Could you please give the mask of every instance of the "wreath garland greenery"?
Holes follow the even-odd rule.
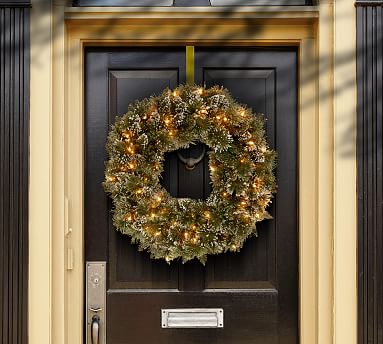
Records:
[[[167,89],[161,94],[131,104],[126,115],[117,118],[108,135],[107,150],[110,158],[106,163],[104,188],[113,200],[113,222],[116,229],[130,236],[133,243],[139,243],[139,249],[149,251],[152,258],[162,258],[169,262],[180,257],[183,262],[196,258],[204,264],[208,255],[231,251],[239,251],[248,237],[256,234],[256,223],[270,217],[266,210],[276,189],[274,173],[276,153],[268,147],[265,136],[263,116],[253,114],[251,109],[237,103],[225,88],[218,87],[206,88],[194,85],[182,85],[173,90]],[[172,197],[159,183],[165,153],[188,147],[198,142],[206,144],[209,148],[209,168],[213,189],[207,200],[179,199]]]

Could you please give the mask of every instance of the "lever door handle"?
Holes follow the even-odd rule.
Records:
[[[99,340],[100,324],[100,318],[97,314],[92,317],[91,328],[91,343],[94,344],[99,344]]]

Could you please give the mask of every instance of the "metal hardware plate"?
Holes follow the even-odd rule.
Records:
[[[162,328],[224,328],[223,315],[224,313],[222,308],[187,308],[185,309],[162,309],[161,312]]]
[[[92,317],[96,315],[99,317],[99,327],[98,325],[99,333],[98,335],[99,339],[98,344],[106,344],[106,262],[87,262],[86,265],[86,344],[92,344],[91,332]]]

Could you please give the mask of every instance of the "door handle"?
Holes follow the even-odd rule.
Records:
[[[86,263],[86,279],[87,283],[86,290],[86,303],[85,307],[86,317],[86,323],[85,321],[86,328],[84,332],[86,333],[86,344],[106,344],[106,269],[106,262],[100,261],[92,261]]]
[[[100,324],[100,318],[97,314],[92,317],[91,328],[91,343],[94,344],[99,344],[99,340]]]

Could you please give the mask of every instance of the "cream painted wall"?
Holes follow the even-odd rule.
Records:
[[[353,5],[353,1],[345,0],[336,0],[334,8],[335,17],[334,26],[334,89],[336,93],[334,100],[334,229],[334,344],[353,344],[357,342],[357,234],[356,153],[356,31],[356,11]]]
[[[37,343],[44,344],[53,343],[51,334],[52,318],[52,223],[52,100],[52,24],[51,7],[49,1],[38,0],[40,1],[32,1],[31,18],[31,53],[30,108],[30,165],[29,212],[29,310],[28,318],[29,324],[29,343]]]
[[[300,8],[281,9],[259,8],[256,14],[252,9],[244,8],[233,14],[241,23],[241,17],[254,17],[264,29],[258,37],[245,37],[242,25],[236,25],[236,31],[223,24],[221,9],[205,11],[195,7],[192,14],[172,13],[171,17],[186,17],[184,23],[194,28],[188,37],[183,37],[184,42],[192,42],[209,32],[211,39],[217,40],[232,31],[232,39],[259,44],[299,44],[301,48],[300,131],[300,142],[308,144],[300,148],[301,170],[301,206],[300,221],[306,226],[300,231],[301,281],[301,338],[303,344],[330,343],[356,344],[356,206],[355,130],[355,21],[352,0],[338,0],[334,5],[331,1],[321,1],[320,7],[307,10]],[[115,42],[123,36],[126,44],[132,44],[128,37],[137,38],[138,32],[147,45],[159,43],[152,34],[156,26],[151,27],[144,19],[145,15],[132,8],[128,14],[122,9],[106,10],[66,9],[62,3],[56,1],[52,7],[46,0],[33,0],[32,16],[31,57],[30,198],[30,219],[29,344],[75,344],[81,342],[82,318],[82,195],[75,191],[82,188],[82,155],[77,151],[82,142],[82,65],[81,48],[85,41],[96,41],[102,44]],[[119,26],[102,37],[96,32],[109,17],[120,18]],[[216,18],[219,28],[214,30],[202,25],[197,28],[191,18],[207,17]],[[163,39],[180,38],[170,24],[161,29]],[[74,251],[74,269],[67,271],[68,248]],[[141,25],[129,27],[124,21],[126,17],[141,18]],[[162,9],[147,16],[169,18],[170,14]],[[349,154],[344,156],[344,132],[350,133],[347,145]],[[274,25],[281,17],[290,20],[282,25]],[[68,24],[64,27],[64,14]],[[306,230],[311,223],[312,231]]]

